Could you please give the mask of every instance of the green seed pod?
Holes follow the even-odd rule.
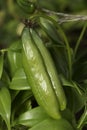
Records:
[[[25,28],[24,29],[22,35],[22,39],[23,51],[22,55],[23,61],[23,65],[26,75],[28,79],[29,84],[31,87],[33,93],[39,105],[43,107],[44,109],[48,114],[49,115],[54,118],[57,119],[61,117],[59,110],[59,105],[53,89],[52,84],[49,77],[43,61],[43,59],[39,51],[39,50],[35,44],[34,39],[33,41],[32,36],[30,30],[31,29]]]
[[[66,99],[64,92],[64,91],[61,84],[59,79],[58,74],[53,61],[51,56],[49,52],[45,46],[45,45],[40,37],[35,31],[36,30],[31,29],[30,31],[31,31],[33,39],[34,39],[35,43],[39,50],[43,58],[43,60],[45,64],[47,71],[51,81],[53,89],[54,89],[54,92],[57,98],[60,105],[60,110],[64,110],[66,107],[67,102]]]

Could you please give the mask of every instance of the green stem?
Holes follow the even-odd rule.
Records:
[[[71,81],[72,73],[72,60],[71,53],[71,49],[69,45],[69,43],[65,34],[61,28],[60,27],[60,31],[64,39],[64,41],[66,45],[67,54],[68,58],[68,62],[69,72],[69,78]]]
[[[78,48],[81,42],[83,36],[85,32],[87,25],[87,23],[86,23],[83,28],[80,35],[78,40],[77,41],[74,52],[74,58],[76,56]]]

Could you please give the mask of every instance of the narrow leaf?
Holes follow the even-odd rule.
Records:
[[[85,106],[85,109],[82,115],[81,116],[79,121],[78,124],[77,128],[79,129],[85,125],[86,123],[87,125],[87,106]]]
[[[12,82],[10,84],[10,89],[17,90],[26,90],[30,89],[30,87],[27,81],[27,79],[24,71],[23,68],[21,68],[17,70],[13,78],[12,77]]]
[[[63,119],[56,120],[49,118],[45,120],[40,123],[39,123],[30,129],[28,130],[74,130],[72,126],[71,126],[67,120]]]
[[[48,116],[45,112],[41,107],[37,107],[32,109],[28,111],[27,111],[19,116],[16,121],[16,124],[20,124],[25,125],[31,127],[42,121],[47,118],[48,118]]]
[[[65,86],[74,87],[73,83],[69,80],[65,78],[65,76],[61,74],[60,75],[60,79],[63,86]]]
[[[78,85],[75,81],[66,79],[61,73],[60,75],[60,79],[62,83],[63,86],[66,86],[71,87],[75,89],[76,89],[77,92],[81,95],[82,95],[82,92],[80,88],[79,87],[79,83]]]
[[[3,54],[1,54],[0,57],[0,79],[2,77],[3,69],[3,60],[4,62]]]
[[[67,102],[68,102],[67,106],[74,114],[80,111],[84,105],[85,103],[84,94],[80,94],[77,90],[76,88],[68,87],[66,87],[65,90],[67,97]]]
[[[20,113],[26,111],[30,109],[30,104],[31,106],[30,102],[31,104],[32,92],[30,90],[26,90],[24,91],[25,90],[21,91],[17,94],[12,103],[12,116],[14,119],[15,114],[20,115]]]
[[[0,114],[4,120],[7,126],[8,130],[11,130],[10,125],[10,121],[11,107],[11,99],[10,94],[7,88],[3,86],[0,85],[1,86],[0,89]]]
[[[17,52],[20,52],[22,48],[21,44],[21,40],[17,40],[19,41],[16,41],[10,45],[9,50]]]
[[[61,47],[52,47],[51,49],[50,47],[51,54],[52,52],[53,59],[55,63],[56,67],[57,68],[59,73],[61,73],[66,77],[68,77],[69,73],[68,66],[68,61],[67,63],[68,59],[67,61],[68,57],[67,59],[66,48],[64,47],[59,48]]]
[[[57,29],[56,28],[52,22],[47,19],[43,18],[40,18],[40,25],[50,38],[58,44],[62,46],[63,46],[63,42],[61,41],[60,36]]]

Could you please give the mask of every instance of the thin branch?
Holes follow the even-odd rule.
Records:
[[[77,52],[82,39],[87,27],[87,23],[86,22],[83,28],[79,37],[76,43],[75,49],[74,52],[74,57],[75,57]]]
[[[48,14],[49,15],[57,15],[59,17],[58,22],[59,24],[67,22],[81,21],[86,21],[87,19],[87,15],[77,15],[69,14],[58,12],[53,11],[42,8],[42,11]]]

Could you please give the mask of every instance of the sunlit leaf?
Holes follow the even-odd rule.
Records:
[[[10,81],[9,75],[8,74],[5,70],[5,68],[3,71],[1,80],[5,83],[9,85]]]
[[[10,121],[11,107],[11,99],[10,94],[7,88],[2,85],[0,85],[0,114],[5,121],[5,122],[7,126],[8,130],[11,130],[10,125]]]
[[[6,57],[6,62],[5,66],[7,70],[8,71],[11,78],[13,77],[15,73],[18,68],[22,67],[21,53],[20,52],[16,52],[14,51],[8,50]],[[9,66],[9,67],[8,68],[8,66]]]
[[[20,52],[22,48],[21,44],[21,40],[17,40],[19,41],[16,41],[12,44],[10,45],[9,50],[11,51]]]
[[[13,78],[12,79],[10,86],[10,89],[17,90],[26,90],[30,89],[30,87],[27,81],[27,79],[24,71],[23,68],[21,68],[17,70]]]
[[[69,122],[67,120],[63,119],[55,120],[50,118],[48,119],[47,119],[39,123],[30,129],[28,130],[74,130],[72,126],[71,127],[71,123],[70,125]]]
[[[23,113],[19,116],[15,122],[16,124],[20,124],[31,127],[42,121],[48,117],[48,116],[45,112],[41,107],[37,107],[35,108],[30,110],[25,112],[26,113]]]

